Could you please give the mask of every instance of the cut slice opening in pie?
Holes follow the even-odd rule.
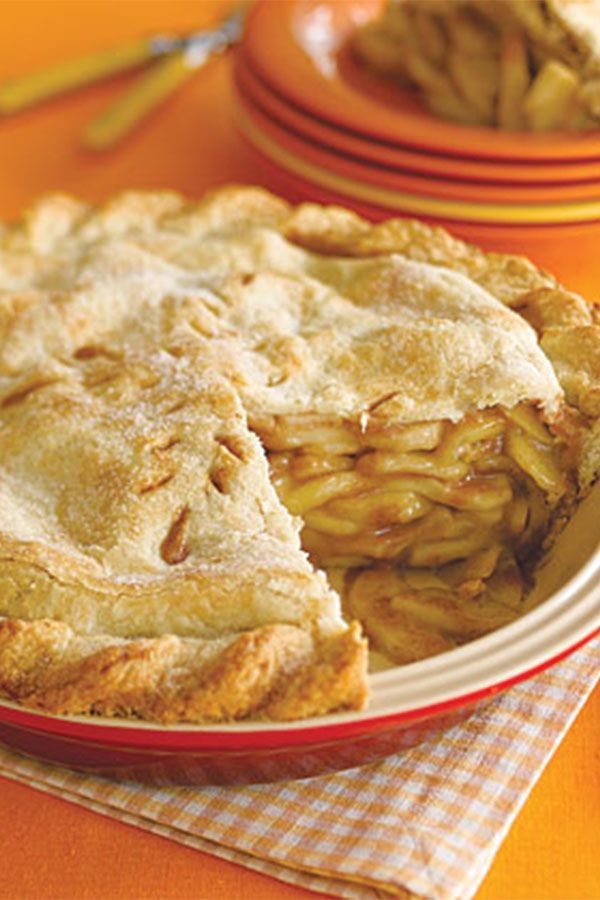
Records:
[[[305,205],[296,209],[258,189],[224,189],[193,205],[172,194],[126,194],[97,211],[63,196],[46,199],[1,239],[0,270],[0,695],[58,714],[87,713],[136,716],[163,722],[217,722],[247,719],[286,720],[363,707],[367,698],[367,642],[374,666],[402,664],[450,649],[512,621],[526,611],[537,564],[599,469],[598,414],[600,341],[595,309],[522,259],[486,254],[416,222],[391,221],[375,227],[344,210]]]
[[[303,520],[302,543],[316,566],[334,574],[349,616],[361,619],[371,646],[396,663],[406,662],[451,647],[508,622],[522,609],[533,566],[551,529],[557,509],[572,505],[576,487],[572,444],[550,431],[535,407],[522,403],[511,409],[495,408],[467,415],[457,423],[436,420],[406,424],[374,425],[372,419],[362,431],[357,423],[290,416],[272,422],[259,433],[269,453],[273,482],[285,507]]]

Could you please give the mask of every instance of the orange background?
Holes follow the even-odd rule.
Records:
[[[54,189],[69,190],[89,199],[100,199],[124,187],[175,188],[197,196],[208,187],[229,181],[262,182],[261,171],[244,150],[231,118],[228,60],[213,62],[134,135],[127,145],[108,155],[96,156],[79,148],[77,136],[84,123],[128,82],[126,76],[0,122],[0,216],[12,218],[38,193]],[[221,861],[0,778],[0,807],[2,819],[0,899],[5,900],[33,900],[39,898],[80,898],[86,900],[145,898],[188,898],[212,900],[247,898],[295,900],[317,896]],[[541,779],[497,857],[477,900],[586,900],[600,897],[598,838],[600,831],[600,694],[597,690]],[[82,52],[105,47],[123,38],[165,30],[191,30],[226,9],[226,3],[165,0],[0,0],[0,79]],[[568,281],[573,277],[564,258],[556,274]]]

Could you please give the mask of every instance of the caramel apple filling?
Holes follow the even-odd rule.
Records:
[[[532,405],[523,404],[511,409],[494,408],[472,414],[457,423],[436,421],[401,424],[361,424],[313,416],[276,417],[254,424],[267,449],[275,487],[287,510],[303,519],[302,542],[315,565],[325,569],[342,594],[348,614],[361,619],[374,647],[396,662],[404,662],[449,648],[510,621],[519,611],[525,589],[528,564],[535,558],[549,529],[554,509],[574,487],[563,447]]]

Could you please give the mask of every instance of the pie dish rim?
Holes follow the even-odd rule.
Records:
[[[537,674],[569,655],[600,633],[600,535],[599,542],[589,558],[563,586],[537,607],[511,623],[453,650],[406,665],[395,667],[367,676],[372,693],[369,705],[364,709],[284,722],[251,720],[213,724],[174,723],[166,725],[146,720],[90,715],[62,715],[25,707],[20,703],[0,698],[0,723],[5,719],[41,727],[54,724],[66,732],[124,736],[129,730],[149,736],[162,735],[214,738],[241,735],[263,737],[273,734],[293,734],[299,737],[332,735],[348,726],[369,726],[388,721],[411,721],[463,706],[504,690]],[[483,670],[474,683],[464,683],[461,687],[439,688],[419,701],[389,702],[382,708],[377,708],[377,694],[398,689],[398,682],[406,682],[400,690],[407,694],[413,693],[415,685],[423,685],[434,677],[447,682],[449,663],[452,677],[460,683],[472,677],[472,667],[483,663]],[[533,634],[543,647],[549,634],[554,642],[531,657],[530,641]],[[600,495],[600,485],[594,492]],[[567,622],[571,626],[563,633]],[[585,618],[578,624],[581,614]]]

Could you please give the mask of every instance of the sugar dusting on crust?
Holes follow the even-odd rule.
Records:
[[[84,346],[98,342],[112,349],[151,346],[195,359],[199,367],[220,372],[234,384],[248,410],[284,414],[305,411],[359,416],[385,395],[396,394],[384,412],[389,419],[459,418],[474,406],[513,405],[524,399],[535,400],[553,414],[561,401],[560,387],[529,326],[506,306],[533,287],[552,283],[524,261],[485,255],[422,225],[394,222],[371,227],[341,211],[305,206],[288,215],[286,207],[252,190],[238,192],[240,206],[233,214],[231,193],[218,194],[196,208],[160,195],[155,202],[133,194],[83,218],[75,210],[72,232],[65,232],[65,208],[60,204],[61,225],[53,242],[28,241],[18,228],[5,242],[5,271],[11,272],[19,258],[22,287],[33,291],[25,305],[10,310],[3,332],[0,372],[35,367],[50,354],[79,353]],[[29,219],[30,231],[37,216],[48,222],[53,200],[48,200]]]

